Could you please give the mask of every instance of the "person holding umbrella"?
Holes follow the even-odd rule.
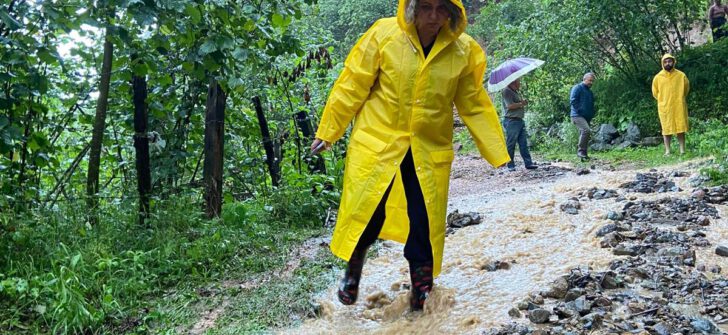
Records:
[[[522,98],[520,94],[520,79],[516,79],[506,87],[502,92],[502,98],[504,113],[503,126],[506,132],[506,144],[508,153],[511,160],[507,165],[509,170],[515,171],[515,161],[514,157],[516,144],[518,144],[520,153],[526,169],[537,169],[538,166],[533,163],[529,150],[527,141],[528,135],[524,119],[525,113],[525,108],[528,104],[527,100]]]
[[[502,102],[504,113],[503,123],[506,133],[506,143],[509,156],[511,160],[508,164],[509,170],[515,171],[515,162],[514,157],[516,144],[518,144],[520,153],[526,169],[537,169],[538,166],[533,163],[529,150],[527,141],[528,135],[524,119],[525,113],[525,108],[528,104],[527,100],[522,98],[520,91],[521,84],[519,78],[529,72],[543,65],[543,61],[531,58],[519,57],[505,62],[492,71],[488,83],[488,91],[495,92],[501,90]]]
[[[338,301],[349,306],[357,301],[362,270],[368,249],[378,237],[403,243],[405,257],[409,264],[411,283],[410,305],[412,310],[421,310],[441,269],[445,237],[445,224],[451,164],[454,158],[453,144],[453,103],[468,128],[482,156],[493,166],[500,167],[508,162],[504,136],[492,103],[482,86],[486,65],[485,53],[476,41],[464,32],[467,26],[466,13],[461,0],[400,0],[396,18],[380,19],[363,35],[348,55],[343,69],[329,95],[311,150],[317,152],[327,149],[344,135],[350,123],[354,119],[346,156],[343,186],[339,210],[330,248],[333,254],[349,262],[337,293]]]

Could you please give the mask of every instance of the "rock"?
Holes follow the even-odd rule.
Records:
[[[535,294],[530,298],[531,302],[537,305],[543,305],[544,303],[544,297],[539,294]]]
[[[583,328],[588,330],[601,327],[602,325],[603,316],[601,314],[597,313],[591,313],[589,314],[584,316],[580,320],[583,326]]]
[[[653,330],[659,335],[671,335],[673,332],[673,328],[668,324],[664,322],[663,322],[656,324],[653,328]]]
[[[625,131],[624,138],[625,141],[635,143],[640,143],[641,139],[641,133],[639,128],[636,124],[632,123],[629,123]]]
[[[688,178],[688,184],[693,187],[698,187],[702,185],[708,181],[710,181],[710,177],[709,176],[705,176],[699,173],[697,173],[692,175],[692,176]]]
[[[561,204],[560,207],[561,211],[574,215],[578,214],[578,210],[581,209],[581,205],[578,199],[574,198],[572,198],[567,201],[566,202]]]
[[[720,266],[716,265],[712,266],[711,265],[710,272],[713,273],[717,274],[721,273],[722,269]]]
[[[601,297],[597,297],[593,302],[593,305],[599,307],[608,307],[612,305],[612,301],[608,298],[603,296],[599,296]]]
[[[691,197],[692,197],[698,200],[702,200],[704,199],[706,194],[704,190],[700,189],[696,189],[696,190],[692,192]]]
[[[640,246],[632,245],[628,245],[620,244],[612,250],[614,255],[621,256],[637,256],[641,254],[643,252],[641,247]]]
[[[517,308],[520,310],[528,310],[530,302],[527,300],[523,300],[517,304]]]
[[[538,324],[547,323],[551,314],[551,313],[544,309],[539,308],[529,311],[528,317],[531,322]]]
[[[620,213],[613,211],[609,211],[607,214],[607,219],[614,221],[618,221],[623,219],[623,215]]]
[[[619,288],[623,286],[623,281],[619,278],[612,272],[606,272],[603,277],[601,284],[604,289],[614,289]]]
[[[690,322],[690,326],[697,332],[705,334],[711,334],[715,333],[717,329],[713,323],[711,321],[703,319],[695,319]]]
[[[619,136],[619,132],[613,125],[609,124],[601,124],[599,128],[594,137],[594,140],[598,143],[605,144],[609,144],[615,139]]]
[[[624,237],[620,234],[616,232],[612,232],[604,236],[604,237],[600,243],[601,248],[611,248],[617,245],[623,241],[624,241]]]
[[[578,175],[585,175],[590,173],[590,170],[588,169],[580,168],[575,171],[575,173]]]
[[[640,145],[645,146],[655,146],[659,145],[663,143],[663,141],[662,137],[645,137],[640,141]]]
[[[553,282],[549,290],[543,293],[543,296],[558,299],[564,298],[569,288],[569,284],[565,277],[560,277]]]
[[[457,210],[448,214],[447,219],[447,223],[448,227],[459,228],[472,225],[479,224],[482,222],[482,218],[479,213],[474,212],[462,213],[462,214]]]
[[[519,310],[519,308],[515,307],[513,308],[512,308],[508,311],[508,315],[512,317],[513,318],[520,318],[522,315]]]
[[[575,310],[581,315],[585,315],[589,313],[592,307],[591,303],[587,301],[585,296],[581,296],[573,301],[573,305]]]
[[[723,257],[728,257],[728,247],[724,246],[718,246],[715,251],[716,254]]]
[[[584,290],[580,288],[574,288],[570,290],[569,290],[564,297],[564,302],[569,302],[575,300],[586,293],[585,292]]]
[[[597,237],[602,237],[617,230],[617,225],[615,224],[607,224],[599,229],[596,234]],[[612,213],[614,212],[609,212]]]

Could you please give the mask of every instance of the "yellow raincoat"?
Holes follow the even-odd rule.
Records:
[[[453,145],[453,102],[473,137],[482,156],[493,166],[501,166],[510,160],[506,150],[504,136],[492,103],[482,86],[486,65],[484,52],[474,39],[464,33],[467,22],[461,0],[450,0],[461,9],[462,19],[454,32],[448,23],[441,29],[427,58],[423,54],[415,26],[405,22],[404,11],[407,0],[400,0],[397,18],[381,18],[361,37],[346,59],[344,68],[332,90],[323,113],[316,137],[332,143],[342,137],[351,121],[355,119],[346,156],[343,191],[336,225],[330,248],[336,256],[348,261],[358,241],[388,186],[394,181],[386,206],[386,218],[379,238],[405,243],[409,233],[406,200],[400,174],[400,164],[410,147],[426,205],[434,264],[433,275],[438,276],[441,267],[445,233],[445,222],[451,164],[454,158]]]
[[[663,69],[654,78],[652,84],[652,92],[653,96],[657,101],[659,118],[661,123],[662,135],[671,135],[688,132],[688,112],[686,99],[689,92],[689,81],[686,75],[675,68],[671,71],[666,71],[663,64]],[[671,54],[665,54],[662,58],[662,63],[665,59],[670,58],[675,59]]]

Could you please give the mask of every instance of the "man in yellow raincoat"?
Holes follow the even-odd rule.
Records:
[[[652,84],[652,93],[658,104],[658,112],[661,126],[665,149],[665,155],[670,155],[671,151],[670,147],[672,135],[677,135],[680,149],[680,154],[684,154],[685,150],[685,134],[688,130],[688,112],[686,99],[689,92],[689,81],[686,75],[682,71],[675,69],[676,61],[674,57],[670,54],[665,54],[662,58],[662,69],[654,78]]]
[[[433,278],[440,273],[445,237],[445,222],[450,170],[454,155],[452,146],[453,126],[453,103],[470,131],[481,154],[492,166],[501,167],[510,160],[496,112],[482,85],[486,64],[484,52],[475,40],[464,33],[467,23],[464,9],[460,0],[400,0],[397,17],[380,19],[364,34],[350,52],[343,69],[330,94],[311,149],[315,151],[325,148],[343,136],[350,122],[355,119],[346,156],[343,192],[331,246],[332,252],[349,263],[337,295],[343,304],[352,304],[356,301],[360,276],[367,249],[378,237],[405,243],[404,254],[409,263],[412,282],[411,306],[413,310],[421,309],[432,287]]]

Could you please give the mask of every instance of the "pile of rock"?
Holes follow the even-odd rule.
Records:
[[[448,214],[446,220],[447,224],[446,235],[450,235],[458,229],[468,226],[475,225],[482,223],[483,218],[479,213],[475,212],[461,213],[457,210]]]
[[[675,183],[661,173],[637,173],[635,181],[625,183],[619,186],[631,192],[646,193],[678,192],[682,190],[674,184]]]
[[[700,188],[693,191],[692,197],[701,200],[703,200],[708,203],[715,204],[721,204],[725,205],[728,204],[728,185],[719,186],[710,188]]]
[[[581,204],[578,198],[574,197],[572,197],[565,202],[561,204],[560,205],[560,210],[569,214],[574,215],[578,214],[580,209],[581,209]]]
[[[585,197],[591,199],[598,200],[610,198],[614,198],[620,196],[616,190],[607,189],[593,188],[590,189],[586,190],[579,193],[579,197],[581,198]]]
[[[726,203],[727,186],[711,188],[697,189],[690,198],[666,198],[654,201],[626,202],[621,211],[611,211],[606,215],[612,222],[603,226],[596,233],[603,248],[611,248],[614,255],[627,256],[611,261],[607,271],[595,272],[589,268],[574,268],[569,274],[558,279],[545,290],[532,294],[507,312],[511,317],[519,320],[525,317],[532,323],[542,325],[537,328],[512,324],[488,331],[484,334],[584,334],[599,329],[599,333],[690,334],[721,334],[717,325],[728,323],[728,281],[721,273],[723,269],[716,265],[707,266],[696,259],[696,249],[711,246],[703,231],[719,213],[710,203]],[[642,192],[657,192],[667,184],[663,175],[647,174],[637,176],[637,181],[624,187]],[[592,189],[580,193],[581,198],[598,199],[607,194],[611,197],[618,196],[616,192]],[[581,208],[576,197],[562,204],[562,211]],[[716,255],[728,257],[728,247],[718,246],[715,250]]]

